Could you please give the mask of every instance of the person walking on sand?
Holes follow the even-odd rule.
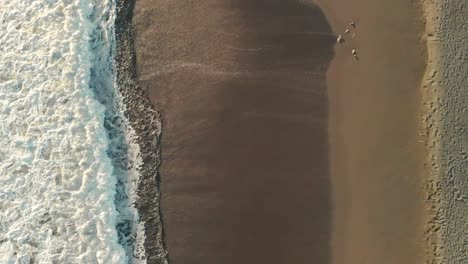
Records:
[[[345,41],[344,40],[342,36],[343,35],[338,35],[336,41],[337,43],[341,43]]]

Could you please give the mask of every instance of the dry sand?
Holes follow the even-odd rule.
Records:
[[[333,61],[328,76],[330,107],[331,167],[335,209],[333,216],[333,263],[339,264],[386,263],[414,264],[423,262],[423,224],[424,218],[422,169],[424,154],[424,141],[418,136],[419,126],[420,85],[425,68],[425,47],[420,35],[424,31],[420,8],[414,0],[358,0],[352,1],[320,0],[320,5],[331,22],[335,32],[343,33],[352,19],[356,21],[356,28],[348,35],[344,35],[346,41],[336,48],[336,57]],[[351,54],[351,49],[356,49],[359,57],[358,62]]]
[[[468,115],[467,111],[468,101],[468,19],[468,2],[464,1],[432,0],[423,0],[426,20],[426,33],[428,52],[428,64],[424,81],[423,127],[427,138],[428,153],[426,163],[428,173],[427,192],[426,198],[429,214],[426,227],[427,257],[426,264],[441,263],[460,264],[468,263],[468,159],[468,143],[467,139]]]

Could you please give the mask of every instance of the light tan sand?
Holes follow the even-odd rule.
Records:
[[[468,19],[468,3],[464,1],[432,0],[424,0],[424,8],[426,20],[426,33],[428,53],[428,65],[424,79],[423,92],[423,126],[427,139],[428,154],[426,163],[428,174],[426,203],[429,214],[426,225],[427,258],[425,263],[444,263],[457,264],[468,263],[468,170],[468,149],[466,129],[468,125],[467,107],[468,103]]]
[[[421,39],[423,25],[419,8],[414,0],[359,0],[353,1],[319,0],[320,5],[331,22],[335,32],[343,33],[351,20],[356,20],[356,29],[350,28],[351,33],[344,36],[345,42],[336,48],[337,56],[333,62],[328,75],[330,106],[331,161],[335,202],[332,250],[334,264],[396,264],[414,264],[423,262],[423,251],[422,247],[424,215],[422,177],[424,141],[418,134],[419,126],[420,85],[425,68],[425,47]],[[350,52],[356,48],[359,60],[355,59]]]

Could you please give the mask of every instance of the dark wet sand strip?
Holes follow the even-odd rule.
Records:
[[[137,198],[134,205],[138,212],[139,220],[142,225],[144,233],[139,232],[133,243],[133,256],[128,256],[130,260],[145,259],[148,264],[167,264],[166,253],[163,242],[163,234],[160,211],[160,194],[158,169],[161,163],[160,154],[161,120],[160,114],[154,110],[145,90],[139,85],[135,52],[133,24],[132,23],[135,0],[117,1],[116,11],[115,30],[116,45],[115,56],[116,76],[117,88],[123,104],[127,106],[124,115],[134,132],[131,144],[137,144],[139,148],[138,158],[141,158],[142,164],[128,164],[139,172],[139,181],[136,192]],[[133,155],[129,155],[129,160],[133,161]]]
[[[136,3],[134,23],[139,80],[148,91],[155,108],[162,111],[164,116],[161,175],[162,207],[166,244],[171,264],[201,263],[205,264],[264,263],[273,264],[296,263],[329,263],[330,253],[329,249],[331,213],[327,125],[328,108],[325,75],[333,54],[334,38],[322,12],[314,5],[298,1],[224,0],[193,1],[187,0],[141,0]]]

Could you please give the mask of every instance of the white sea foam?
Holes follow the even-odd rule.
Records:
[[[128,261],[123,247],[119,244],[116,226],[118,215],[115,204],[116,179],[108,151],[109,141],[104,127],[105,109],[96,99],[90,86],[91,70],[95,64],[92,45],[106,45],[106,39],[91,40],[94,27],[91,20],[92,14],[96,12],[96,4],[106,7],[106,0],[0,0],[0,263],[124,263]],[[104,8],[101,12],[113,12]]]

